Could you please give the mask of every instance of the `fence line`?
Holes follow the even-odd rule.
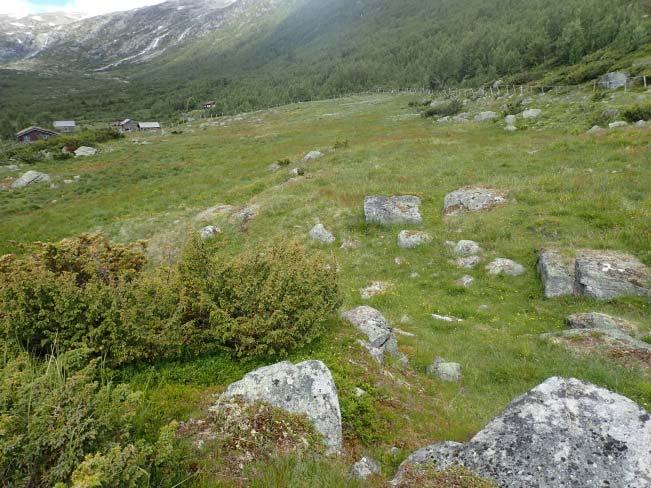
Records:
[[[203,113],[198,117],[202,120],[241,115],[249,115],[263,111],[275,109],[289,105],[294,104],[334,101],[357,96],[377,94],[416,94],[449,98],[463,98],[491,96],[497,98],[505,96],[526,96],[543,95],[557,91],[589,87],[585,85],[550,85],[508,84],[496,83],[473,88],[451,88],[435,89],[424,87],[411,87],[395,88],[379,87],[374,89],[343,94],[333,97],[312,97],[308,99],[291,100],[248,112],[222,112],[218,115]],[[651,77],[643,76],[635,76],[627,79],[623,87],[625,92],[635,86],[642,86],[646,89],[651,81]],[[593,80],[591,90],[596,92],[598,85],[598,80]]]

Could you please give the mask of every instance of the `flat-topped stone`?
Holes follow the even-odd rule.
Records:
[[[444,213],[447,215],[454,215],[465,212],[472,212],[490,209],[507,202],[505,195],[500,190],[476,187],[466,187],[454,191],[446,195],[444,201]]]
[[[365,220],[370,223],[376,223],[385,225],[402,224],[418,224],[422,222],[422,218],[419,209],[421,202],[419,197],[406,195],[407,196],[366,196],[364,203]]]

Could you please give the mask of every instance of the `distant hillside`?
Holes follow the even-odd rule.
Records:
[[[649,41],[649,2],[645,0],[440,0],[400,0],[240,0],[220,11],[215,2],[194,0],[196,12],[212,12],[213,17],[237,11],[230,22],[218,28],[191,15],[174,2],[113,16],[97,18],[95,31],[82,21],[84,36],[68,39],[30,61],[31,72],[0,71],[0,112],[12,115],[3,124],[4,128],[45,121],[53,117],[100,119],[126,116],[168,118],[182,110],[195,108],[204,99],[218,99],[217,111],[245,110],[295,100],[329,96],[377,87],[473,85],[507,77],[522,83],[537,79],[560,67],[578,65],[569,82],[581,82],[620,65],[627,53],[651,53]],[[181,40],[186,29],[202,33]],[[115,34],[115,49],[104,41]],[[158,42],[150,40],[157,29],[161,33]],[[642,63],[636,68],[639,73],[648,68]],[[144,29],[147,35],[129,35]],[[166,19],[159,25],[152,19]]]

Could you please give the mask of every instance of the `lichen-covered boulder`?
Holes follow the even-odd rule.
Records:
[[[418,231],[403,230],[399,233],[398,240],[398,245],[400,248],[404,248],[408,249],[415,248],[428,243],[432,241],[432,236],[426,232]]]
[[[502,192],[494,189],[466,187],[457,190],[446,195],[444,201],[444,213],[447,215],[455,215],[460,213],[484,210],[492,208],[507,202],[506,198]]]
[[[477,242],[469,240],[459,240],[455,245],[453,251],[455,255],[462,257],[477,256],[481,254],[482,250],[480,246]]]
[[[199,231],[200,237],[203,240],[207,240],[212,238],[221,232],[221,228],[211,225],[209,226],[204,227]]]
[[[17,179],[11,184],[11,189],[16,189],[23,188],[32,184],[41,183],[46,183],[50,182],[50,177],[48,174],[32,170],[26,172]]]
[[[405,461],[399,470],[397,480],[406,467],[434,462],[440,470],[458,463],[503,487],[523,488],[527,487],[586,488],[607,486],[611,488],[648,488],[651,484],[651,415],[630,399],[591,384],[574,379],[552,377],[511,403],[507,408],[466,444],[439,443],[417,451]]]
[[[426,370],[428,374],[446,382],[457,382],[461,380],[461,366],[459,363],[449,362],[440,357],[435,360],[433,364],[429,365]]]
[[[538,263],[538,270],[543,283],[545,297],[552,298],[575,294],[575,280],[574,259],[570,258],[555,250],[547,250],[543,249],[540,253]]]
[[[542,114],[542,110],[538,109],[530,109],[523,111],[521,115],[525,119],[534,119],[539,118]]]
[[[624,72],[610,72],[605,74],[600,78],[599,82],[599,86],[603,88],[610,89],[615,89],[624,87],[628,81],[628,74]]]
[[[417,196],[366,196],[364,203],[365,220],[370,223],[376,223],[384,225],[403,224],[418,224],[422,222],[422,218],[419,209],[421,201]]]
[[[94,148],[86,146],[82,146],[75,150],[74,153],[76,157],[83,157],[94,156],[97,152],[98,151]]]
[[[323,153],[317,150],[316,150],[308,152],[303,158],[302,161],[304,162],[308,162],[321,158],[323,155]]]
[[[492,121],[497,119],[498,117],[497,113],[496,113],[492,111],[487,111],[479,113],[475,117],[475,122],[479,122]]]
[[[383,362],[384,355],[388,354],[403,362],[406,358],[403,354],[399,352],[397,345],[397,340],[386,318],[377,310],[368,306],[359,306],[349,311],[341,313],[341,318],[366,335],[367,340],[364,344],[374,358],[379,362]]]
[[[286,361],[260,368],[245,375],[241,380],[231,384],[219,398],[218,404],[238,396],[249,402],[262,401],[292,413],[305,414],[315,427],[324,437],[325,444],[330,452],[340,452],[342,445],[342,437],[341,416],[337,391],[330,370],[320,361],[306,361],[295,365]]]
[[[647,297],[651,296],[651,276],[646,266],[635,257],[627,253],[612,251],[602,251],[586,250],[579,253],[576,259],[576,288],[581,295],[600,300],[608,300],[624,296],[642,296]]]

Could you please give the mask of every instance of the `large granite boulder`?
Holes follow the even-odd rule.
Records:
[[[94,148],[86,146],[82,146],[75,150],[74,153],[76,157],[83,157],[94,156],[97,152],[98,151]]]
[[[418,224],[422,222],[422,218],[420,214],[419,208],[421,201],[417,196],[393,196],[389,197],[383,196],[366,196],[364,203],[364,208],[365,218],[367,222],[386,225],[399,224]]]
[[[276,364],[260,368],[245,375],[241,380],[231,384],[219,398],[218,404],[238,396],[248,402],[262,401],[292,413],[305,414],[323,436],[329,452],[339,452],[342,447],[342,436],[341,415],[336,387],[329,369],[320,361],[306,361],[295,365],[285,361]]]
[[[17,179],[11,184],[11,188],[16,189],[23,188],[32,184],[41,183],[50,183],[50,177],[48,174],[39,172],[38,171],[30,170],[25,173]]]
[[[610,72],[605,74],[600,78],[599,82],[599,86],[606,89],[615,89],[624,87],[628,81],[628,74],[624,72]]]
[[[546,297],[556,297],[572,295],[581,295],[600,300],[609,300],[624,296],[636,296],[651,297],[651,275],[647,267],[634,256],[622,252],[599,250],[584,250],[568,255],[555,250],[543,250],[540,254],[538,266]]]
[[[453,215],[465,212],[489,209],[507,202],[506,198],[502,192],[494,189],[466,187],[457,190],[446,195],[444,201],[444,213],[447,215]]]
[[[445,469],[455,464],[460,464],[502,487],[523,488],[537,487],[578,488],[608,487],[613,488],[648,488],[651,484],[651,415],[632,400],[602,388],[574,379],[552,377],[524,395],[516,399],[499,415],[465,445],[451,442],[435,444],[415,452],[401,466],[393,483],[398,483],[405,468],[435,462],[438,469]]]

